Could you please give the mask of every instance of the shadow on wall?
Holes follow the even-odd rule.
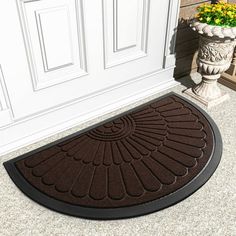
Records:
[[[178,79],[191,73],[197,71],[197,66],[196,62],[198,47],[199,41],[199,37],[197,33],[192,30],[189,26],[190,21],[189,20],[189,19],[180,18],[179,20],[177,33],[176,42],[176,49],[175,47],[176,55],[176,63],[175,74],[175,78]]]
[[[189,19],[193,18],[196,13],[196,7],[204,2],[212,3],[213,4],[218,2],[218,0],[189,0],[187,1],[181,0],[181,4],[180,15],[177,33],[176,46],[176,56],[177,62],[176,60],[175,78],[178,79],[184,76],[188,75],[192,72],[197,72],[197,66],[196,62],[198,47],[199,37],[189,26]],[[231,1],[236,1],[236,0],[231,0]]]

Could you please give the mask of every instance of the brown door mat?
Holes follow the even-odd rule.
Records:
[[[189,101],[175,94],[171,93],[123,114],[58,141],[4,163],[9,175],[18,187],[28,196],[35,201],[51,209],[70,215],[94,219],[111,219],[124,218],[142,215],[159,210],[179,202],[194,192],[206,182],[216,169],[222,155],[222,143],[219,131],[212,119],[201,109]]]

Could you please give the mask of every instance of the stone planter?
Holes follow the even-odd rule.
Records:
[[[201,23],[197,21],[193,21],[190,26],[194,30],[200,34],[199,49],[197,61],[198,67],[198,71],[202,76],[202,81],[196,86],[185,91],[189,95],[196,99],[208,107],[216,105],[224,101],[229,98],[228,94],[223,93],[218,86],[217,80],[221,77],[221,74],[225,72],[230,66],[232,61],[235,44],[236,32],[236,27],[231,28],[227,28],[216,26],[209,25],[205,23]]]

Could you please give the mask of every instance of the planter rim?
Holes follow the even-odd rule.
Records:
[[[213,37],[224,38],[228,38],[235,39],[236,37],[236,27],[227,27],[210,25],[206,23],[199,22],[197,19],[193,19],[190,23],[190,26],[192,29],[200,34],[205,35],[209,37]]]

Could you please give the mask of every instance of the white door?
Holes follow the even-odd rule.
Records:
[[[6,80],[6,85],[11,102],[11,106],[15,120],[34,114],[40,113],[78,99],[86,99],[91,96],[145,74],[163,69],[165,49],[164,47],[167,28],[169,1],[143,0],[41,0],[9,0],[4,2],[4,8],[1,9],[1,18],[6,22],[1,37],[1,48],[2,66]]]

